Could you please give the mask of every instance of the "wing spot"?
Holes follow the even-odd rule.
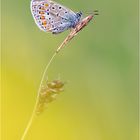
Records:
[[[45,16],[41,16],[40,19],[43,19],[41,20],[45,19]]]
[[[46,14],[42,11],[39,11],[39,14]]]
[[[48,23],[45,21],[41,23],[43,24],[41,25],[46,25]]]
[[[45,10],[45,8],[40,6],[39,9],[41,10]]]
[[[49,6],[46,2],[45,6],[48,7]]]

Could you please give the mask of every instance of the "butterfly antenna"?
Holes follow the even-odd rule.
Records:
[[[88,12],[90,11],[86,12],[84,12],[85,14],[98,15],[99,15],[99,11],[97,10],[92,11]]]
[[[94,12],[94,15],[99,15],[99,11],[98,10],[94,10],[93,14]]]

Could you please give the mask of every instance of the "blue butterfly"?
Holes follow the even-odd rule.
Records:
[[[39,28],[43,31],[48,32],[52,32],[53,34],[57,34],[65,31],[66,30],[73,28],[75,28],[78,23],[80,22],[82,14],[82,12],[80,12],[76,13],[69,9],[63,6],[62,5],[50,0],[31,0],[31,12],[35,21],[35,22]]]

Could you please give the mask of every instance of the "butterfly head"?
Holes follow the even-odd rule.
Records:
[[[76,14],[78,21],[81,19],[82,13],[81,11],[77,13]]]

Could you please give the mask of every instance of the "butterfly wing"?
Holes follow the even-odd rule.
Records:
[[[43,31],[49,32],[51,31],[53,27],[52,26],[51,21],[49,21],[49,16],[47,14],[49,13],[45,12],[49,9],[50,5],[49,1],[47,0],[32,0],[31,3],[31,12],[33,16],[35,22],[39,28]]]
[[[53,1],[49,0],[32,0],[31,3],[31,11],[34,18],[35,22],[39,28],[43,31],[47,32],[51,32],[56,34],[64,31],[71,27],[76,18],[76,14],[71,10]]]

